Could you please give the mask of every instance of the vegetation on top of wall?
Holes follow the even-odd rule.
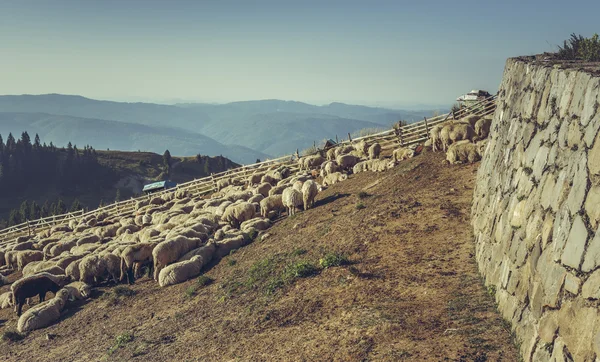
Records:
[[[563,46],[558,46],[557,58],[566,60],[600,61],[600,39],[598,34],[594,34],[591,38],[586,38],[581,35],[576,35],[574,32],[569,39],[564,41]]]

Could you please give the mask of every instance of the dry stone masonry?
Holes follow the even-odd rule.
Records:
[[[472,212],[472,219],[476,241],[476,259],[487,286],[493,286],[499,309],[506,320],[510,321],[521,346],[521,352],[525,361],[600,361],[600,134],[600,77],[575,69],[564,69],[519,58],[507,61],[498,99],[498,104],[491,127],[490,140],[478,172]]]

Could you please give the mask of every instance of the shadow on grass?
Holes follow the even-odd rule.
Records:
[[[329,203],[337,200],[343,198],[350,196],[350,194],[345,193],[341,194],[337,193],[335,194],[319,200],[315,202],[315,207],[317,207],[325,205]]]

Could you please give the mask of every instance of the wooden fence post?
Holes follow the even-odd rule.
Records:
[[[336,135],[336,144],[339,143],[337,133]]]
[[[428,118],[424,117],[424,121],[426,133],[426,135],[429,135],[429,131],[428,126],[427,119]]]
[[[350,142],[352,142],[352,139],[350,133],[348,133],[349,141]]]

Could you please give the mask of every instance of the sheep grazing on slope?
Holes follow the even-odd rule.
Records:
[[[440,137],[442,144],[443,150],[446,151],[448,150],[448,146],[458,141],[463,140],[472,140],[474,135],[474,131],[470,124],[466,123],[458,123],[450,122],[444,126],[440,132]]]
[[[485,139],[488,135],[490,130],[492,119],[488,117],[486,117],[478,120],[475,125],[474,130],[479,140]]]
[[[99,236],[95,235],[85,235],[77,240],[76,245],[79,246],[86,244],[96,243],[100,241],[101,238]]]
[[[335,161],[326,161],[322,166],[320,176],[323,177],[335,172],[338,172],[340,168],[339,167]]]
[[[301,192],[302,191],[302,187],[304,183],[304,181],[297,180],[299,181],[295,181],[292,185],[292,187],[296,190]]]
[[[286,188],[290,186],[287,184],[282,184],[284,185],[279,185],[272,188],[269,192],[269,196],[280,195],[281,195]]]
[[[394,162],[397,162],[411,158],[415,156],[415,151],[412,149],[404,147],[396,148],[393,152],[392,158]]]
[[[269,183],[268,183],[264,182],[266,183],[262,183],[254,190],[254,194],[257,195],[261,195],[264,197],[268,196],[269,194],[270,189],[271,191],[272,185]]]
[[[230,236],[216,242],[216,247],[215,258],[219,259],[227,255],[229,255],[232,250],[236,250],[245,245],[246,241],[243,235],[240,234],[236,235]]]
[[[332,161],[335,160],[336,156],[336,152],[337,148],[330,148],[326,153],[326,158],[328,161]]]
[[[126,277],[129,284],[133,284],[135,281],[133,270],[135,264],[148,263],[146,262],[152,263],[152,251],[156,246],[156,244],[150,243],[140,243],[128,246],[121,252],[121,275],[120,280],[124,280]],[[150,268],[152,273],[152,264]]]
[[[380,155],[381,151],[381,146],[378,142],[374,143],[368,148],[368,153],[369,159],[373,160],[374,159],[378,159]]]
[[[69,297],[69,292],[62,288],[52,299],[45,303],[36,306],[28,310],[18,319],[17,330],[22,333],[39,329],[49,326],[60,318],[60,314],[64,307]]]
[[[466,162],[471,163],[475,162],[481,159],[482,151],[482,146],[480,145],[474,144],[467,140],[463,140],[455,143],[451,145],[448,149],[446,157],[446,161],[451,164],[462,163]]]
[[[341,155],[347,154],[353,151],[354,149],[355,148],[351,145],[348,145],[344,146],[336,147],[334,152],[335,158],[333,159],[336,159]]]
[[[163,287],[184,282],[199,275],[203,266],[207,263],[201,256],[195,256],[188,260],[179,262],[169,265],[160,271],[158,279],[159,286]]]
[[[250,203],[259,203],[267,196],[263,196],[262,194],[258,194],[251,197],[251,198],[247,200]],[[267,195],[268,197],[268,194]]]
[[[88,284],[96,284],[100,282],[100,278],[103,276],[107,269],[106,261],[99,255],[89,255],[84,257],[79,264],[79,268],[80,280]]]
[[[349,177],[345,174],[343,174],[339,172],[335,172],[324,177],[323,182],[322,182],[324,186],[329,186],[345,180]]]
[[[353,144],[354,149],[357,151],[360,156],[367,156],[368,154],[368,149],[369,147],[366,141],[362,140],[361,141]]]
[[[88,298],[91,296],[91,286],[85,283],[80,281],[76,281],[69,284],[64,287],[69,293],[69,300],[80,300]]]
[[[0,294],[0,309],[3,309],[8,308],[13,306],[13,301],[12,292],[9,291],[2,294]]]
[[[260,231],[268,229],[272,225],[271,221],[267,218],[258,217],[247,221],[241,224],[240,229],[242,232],[247,233],[252,229],[254,229],[254,231]]]
[[[303,170],[310,170],[314,168],[318,167],[327,160],[324,157],[319,154],[318,154],[307,156],[299,160],[300,164],[300,168]]]
[[[221,179],[216,182],[216,187],[217,191],[220,191],[226,187],[232,185],[232,183],[230,179],[228,178],[223,178],[225,179]]]
[[[13,251],[19,251],[28,250],[32,249],[32,248],[34,244],[32,241],[26,241],[19,243],[12,248]]]
[[[17,259],[18,251],[7,251],[5,254],[5,265],[9,267],[9,268],[16,269],[17,265]]]
[[[303,198],[304,210],[308,210],[310,208],[314,205],[314,200],[318,192],[317,184],[316,182],[312,180],[308,180],[303,184],[302,189]]]
[[[260,211],[262,217],[267,218],[271,211],[277,211],[278,215],[285,207],[283,206],[282,195],[271,195],[260,201]]]
[[[262,178],[264,175],[264,173],[255,173],[251,175],[250,175],[248,179],[248,186],[252,186],[260,183]]]
[[[61,288],[62,280],[52,275],[45,273],[35,274],[35,275],[22,278],[18,280],[11,285],[11,291],[13,295],[13,303],[18,316],[21,316],[22,308],[26,298],[30,298],[38,295],[41,303],[45,300],[46,293],[50,291],[56,294]]]
[[[340,169],[345,170],[349,170],[353,168],[360,160],[360,158],[356,156],[349,154],[344,154],[346,155],[341,155],[337,157],[336,161],[340,168]]]
[[[288,212],[288,217],[294,216],[297,208],[303,204],[303,196],[302,192],[298,191],[290,186],[289,188],[285,189],[282,195],[283,204],[286,208]]]
[[[432,151],[435,152],[441,149],[442,149],[442,145],[440,135],[441,130],[443,127],[443,123],[442,125],[438,124],[433,127],[432,128],[429,133],[432,147]]]
[[[457,122],[469,124],[474,129],[477,122],[481,117],[477,115],[470,115],[461,119]]]
[[[202,239],[188,238],[184,236],[179,236],[173,239],[167,240],[156,245],[152,252],[152,256],[154,264],[154,271],[153,276],[156,281],[158,281],[158,277],[160,272],[164,267],[177,260],[186,253],[199,247],[202,243]]]
[[[79,265],[82,260],[83,259],[79,259],[74,261],[69,264],[65,270],[65,273],[69,279],[73,281],[77,281],[80,280],[80,274]]]
[[[232,226],[237,228],[244,221],[251,219],[255,216],[256,212],[255,206],[247,202],[242,202],[235,205],[230,206],[225,212],[222,217],[222,221],[229,223]]]
[[[25,250],[23,251],[19,251],[17,254],[17,266],[18,270],[23,270],[23,269],[28,263],[36,261],[40,261],[44,259],[44,255],[42,251]]]

